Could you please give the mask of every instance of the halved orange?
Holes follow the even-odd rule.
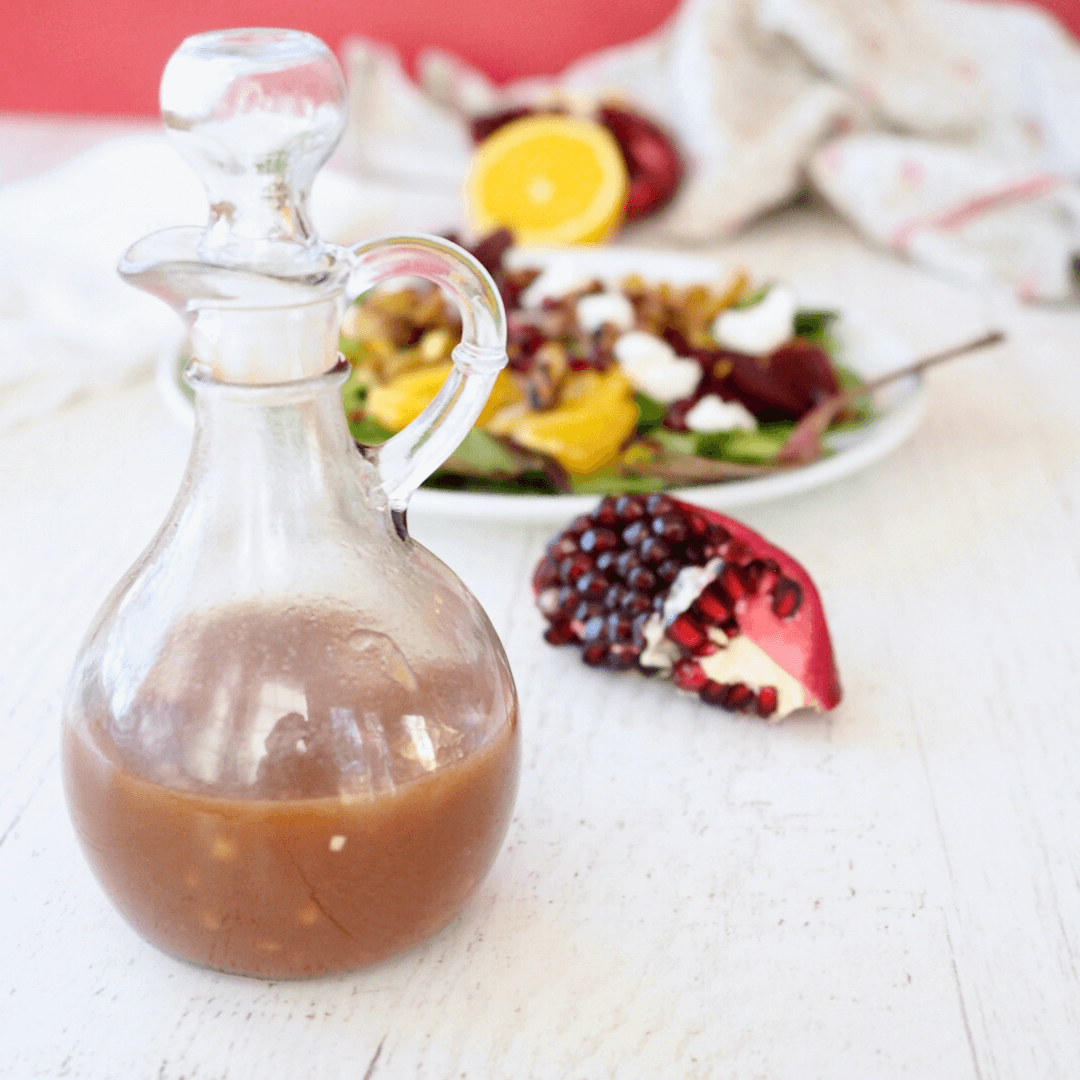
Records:
[[[476,152],[467,184],[467,196],[472,224],[479,235],[503,226],[512,230],[518,244],[559,245],[603,241],[616,230],[621,220],[627,189],[627,169],[615,138],[602,124],[587,119],[558,115],[529,116],[504,125],[482,142]]]

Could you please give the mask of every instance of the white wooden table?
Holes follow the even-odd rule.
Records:
[[[916,436],[884,463],[828,488],[744,511],[740,516],[798,557],[815,577],[826,603],[846,696],[834,714],[772,726],[698,705],[661,685],[584,669],[569,651],[545,647],[526,579],[548,529],[413,517],[414,531],[476,591],[504,640],[519,684],[524,724],[524,770],[515,819],[495,869],[463,919],[426,945],[368,972],[316,982],[272,984],[217,975],[175,962],[144,944],[111,909],[83,862],[65,812],[57,765],[61,692],[81,634],[106,592],[151,536],[175,493],[188,442],[147,380],[0,437],[0,1077],[191,1080],[734,1078],[1077,1078],[1080,1067],[1080,313],[1031,308],[954,287],[872,251],[828,213],[810,208],[774,216],[731,245],[758,274],[815,279],[926,351],[995,325],[1009,332],[1008,346],[933,374],[928,415]],[[7,178],[50,163],[88,139],[85,130],[7,120],[0,124]]]

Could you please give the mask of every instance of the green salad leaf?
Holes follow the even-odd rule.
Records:
[[[366,446],[373,446],[381,444],[391,437],[395,433],[370,417],[365,417],[349,423],[350,432],[354,440]]]
[[[723,432],[698,434],[694,452],[699,456],[717,460],[724,460],[748,464],[765,464],[774,460],[794,427],[794,422],[761,424],[756,431],[734,430]]]
[[[615,491],[628,494],[643,494],[661,490],[669,486],[669,482],[662,477],[632,474],[608,467],[588,475],[571,477],[571,486],[574,494],[607,494]]]
[[[794,323],[794,332],[795,336],[812,341],[826,351],[834,359],[839,349],[839,343],[831,331],[832,325],[839,317],[837,312],[826,310],[800,310],[796,312]]]
[[[640,436],[660,427],[665,415],[667,406],[663,403],[642,392],[636,392],[635,397],[639,414],[639,418],[637,426],[637,434]]]
[[[537,469],[541,463],[536,456],[508,446],[478,428],[473,427],[462,442],[442,467],[443,471],[465,476],[479,477],[514,478],[532,469]]]

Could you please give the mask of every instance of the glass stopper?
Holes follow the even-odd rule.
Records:
[[[308,203],[312,181],[342,136],[347,112],[345,82],[335,57],[321,40],[304,32],[276,29],[236,29],[201,34],[186,39],[166,65],[159,96],[168,138],[200,176],[211,202],[210,220],[199,246],[199,257],[220,265],[249,267],[280,273],[305,272],[324,260],[324,248],[311,222]]]

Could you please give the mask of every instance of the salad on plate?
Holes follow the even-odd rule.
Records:
[[[835,331],[836,311],[800,308],[791,289],[782,283],[756,282],[740,268],[726,278],[677,283],[661,275],[596,273],[596,260],[573,250],[539,254],[513,247],[511,234],[504,230],[491,234],[470,250],[493,276],[507,309],[509,361],[475,427],[426,486],[451,490],[526,495],[637,493],[758,478],[793,466],[789,445],[798,424],[818,406],[848,391],[809,458],[803,446],[797,465],[829,452],[829,436],[867,426],[875,416],[870,396],[859,393],[860,378],[841,363]],[[433,285],[389,282],[357,299],[345,319],[339,346],[353,367],[342,394],[352,434],[363,445],[379,444],[414,419],[437,393],[450,369],[460,329],[458,313]]]

